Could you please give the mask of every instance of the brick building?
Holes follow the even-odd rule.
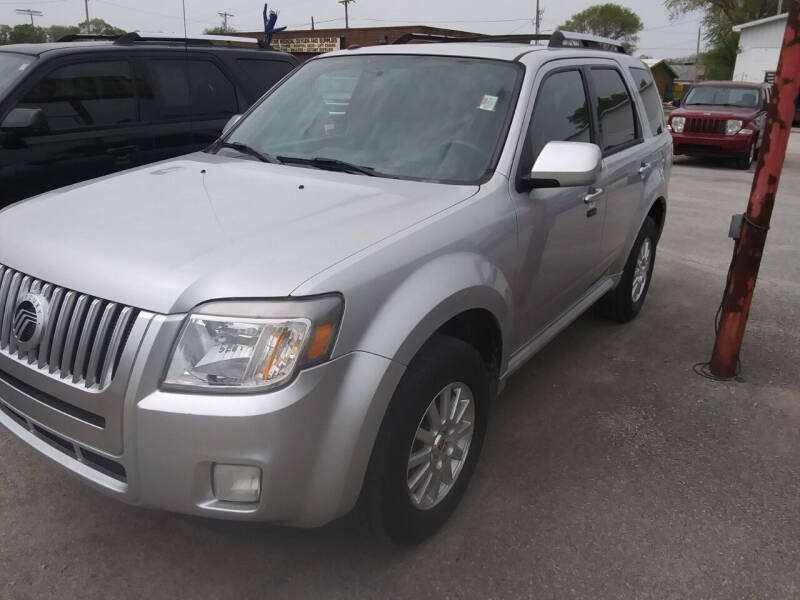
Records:
[[[455,37],[467,37],[479,35],[471,32],[418,25],[338,29],[295,30],[279,32],[273,37],[272,46],[277,50],[291,53],[302,61],[323,53],[355,46],[372,46],[392,43],[400,37],[409,33],[418,33],[450,36]],[[234,35],[246,37],[263,38],[263,32],[238,32]]]

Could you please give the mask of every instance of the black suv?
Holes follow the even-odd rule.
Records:
[[[0,206],[52,189],[128,168],[192,152],[213,143],[231,117],[248,109],[259,97],[298,65],[296,57],[249,44],[247,39],[210,36],[193,39],[155,38],[134,33],[115,38],[71,36],[55,43],[0,46]]]

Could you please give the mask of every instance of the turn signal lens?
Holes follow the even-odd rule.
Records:
[[[318,359],[326,354],[331,340],[334,329],[333,324],[322,324],[317,327],[311,344],[307,354],[307,358],[312,361]]]

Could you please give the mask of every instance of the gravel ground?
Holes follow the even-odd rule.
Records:
[[[713,341],[712,325],[733,243],[726,238],[730,214],[744,210],[752,176],[723,162],[679,159],[673,175],[669,213],[647,305],[637,321],[622,327],[585,315],[514,376],[493,409],[486,447],[473,484],[455,517],[438,536],[417,548],[402,551],[379,546],[363,535],[356,514],[320,530],[300,531],[267,526],[209,521],[127,507],[89,490],[4,431],[0,431],[0,599],[269,598],[537,598],[637,599],[738,598],[800,598],[800,368],[800,133],[794,133],[766,251],[743,353],[741,381],[719,384],[693,374],[692,363],[708,359]]]

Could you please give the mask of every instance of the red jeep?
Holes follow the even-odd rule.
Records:
[[[762,143],[762,136],[766,122],[767,107],[772,93],[772,84],[759,83],[708,81],[696,84],[680,103],[680,107],[673,112],[669,119],[669,127],[672,133],[674,145],[674,153],[698,156],[736,156],[738,168],[749,169]]]

